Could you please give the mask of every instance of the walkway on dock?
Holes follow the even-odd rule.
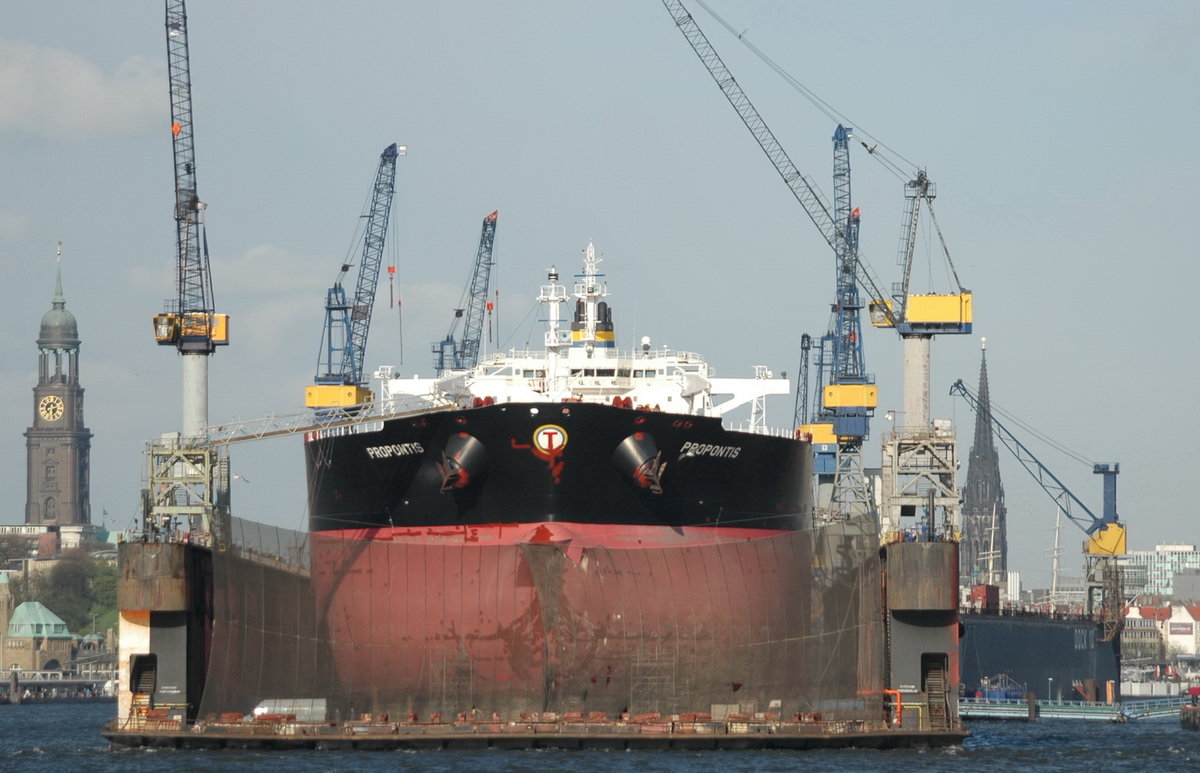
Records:
[[[962,719],[1009,719],[1032,720],[1037,718],[1056,719],[1084,719],[1122,722],[1137,719],[1162,718],[1179,716],[1181,706],[1188,698],[1176,697],[1126,701],[1112,704],[1080,701],[1051,701],[1027,699],[1013,699],[993,700],[963,697],[959,699],[959,714]]]

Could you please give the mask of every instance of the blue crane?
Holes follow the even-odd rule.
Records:
[[[374,395],[367,389],[363,370],[365,351],[393,198],[397,157],[405,153],[406,148],[393,143],[382,152],[373,187],[373,192],[366,211],[362,250],[353,300],[348,300],[342,282],[354,264],[344,263],[326,296],[325,318],[315,384],[306,388],[306,406],[317,408],[345,407],[371,401]]]
[[[484,218],[474,267],[468,287],[464,295],[466,305],[455,309],[455,317],[450,330],[442,341],[433,344],[434,366],[438,376],[447,370],[460,370],[474,368],[478,363],[482,339],[484,316],[490,305],[487,300],[491,277],[493,247],[498,217],[498,209]],[[454,332],[460,319],[464,320],[461,341],[455,341]]]
[[[1088,538],[1084,545],[1086,564],[1085,573],[1088,586],[1086,604],[1087,614],[1092,615],[1095,595],[1100,594],[1104,628],[1103,641],[1109,641],[1118,634],[1123,624],[1123,595],[1119,568],[1115,558],[1126,552],[1127,540],[1126,528],[1119,520],[1116,505],[1116,477],[1119,472],[1119,463],[1093,464],[1093,473],[1103,476],[1102,514],[1098,516],[1083,502],[1002,423],[989,408],[983,408],[975,394],[959,379],[951,387],[950,394],[963,397],[975,413],[983,412],[1002,442],[1068,519],[1082,530]],[[1077,513],[1074,508],[1082,509],[1082,514]]]
[[[990,410],[985,418],[991,422],[1003,444],[1034,478],[1049,497],[1062,508],[1063,514],[1090,537],[1095,538],[1098,533],[1116,525],[1123,532],[1116,510],[1116,476],[1119,472],[1119,464],[1095,464],[1092,472],[1104,476],[1104,490],[1102,515],[1098,516],[1058,479]],[[952,385],[950,394],[963,397],[975,413],[983,410],[973,392],[959,379]],[[1076,514],[1072,508],[1072,504],[1083,511],[1082,515]]]
[[[833,377],[832,383],[845,384],[854,383],[859,384],[870,383],[866,371],[862,344],[860,312],[862,308],[856,280],[860,218],[859,209],[851,207],[849,141],[852,130],[839,124],[833,137],[834,149],[834,217],[845,237],[836,241],[835,248],[837,263]],[[865,435],[865,420],[860,434]]]
[[[869,421],[877,404],[877,391],[872,377],[866,373],[861,331],[861,309],[857,277],[860,210],[851,206],[851,183],[849,145],[852,130],[839,124],[833,136],[834,154],[834,219],[844,237],[835,242],[836,266],[836,300],[833,310],[833,326],[827,337],[831,355],[829,384],[834,389],[823,389],[818,421],[831,423],[838,442],[830,507],[834,512],[869,510],[871,506],[862,463],[862,447],[869,434]]]

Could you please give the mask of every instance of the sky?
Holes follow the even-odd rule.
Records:
[[[533,299],[549,264],[574,271],[590,239],[604,257],[620,347],[641,339],[703,354],[723,376],[751,376],[755,365],[796,376],[801,332],[823,333],[834,294],[833,254],[657,0],[553,0],[313,3],[195,0],[188,6],[198,189],[206,214],[217,310],[230,314],[232,343],[210,359],[210,422],[297,413],[317,368],[325,293],[343,261],[361,250],[354,238],[382,150],[393,141],[409,146],[399,163],[387,263],[398,266],[395,285],[380,285],[365,362],[432,376],[431,343],[445,336],[471,269],[483,216],[499,209],[493,281],[501,293],[492,350],[540,340]],[[1200,147],[1189,134],[1200,121],[1200,5],[1183,0],[1138,4],[1097,0],[829,4],[779,0],[708,0],[731,25],[857,129],[927,172],[937,185],[936,213],[959,277],[975,296],[974,333],[933,342],[932,414],[959,424],[964,479],[975,417],[948,392],[955,378],[975,385],[985,335],[993,403],[1090,461],[1121,463],[1117,506],[1134,550],[1200,541],[1194,480],[1198,426],[1191,388],[1200,378],[1188,298],[1200,289],[1193,221],[1200,190]],[[179,428],[181,367],[174,349],[155,345],[150,322],[174,289],[173,185],[163,3],[146,0],[91,2],[9,3],[0,26],[0,289],[7,320],[0,333],[0,486],[8,493],[0,522],[23,521],[26,429],[33,423],[37,328],[54,292],[55,250],[61,240],[64,293],[82,338],[80,369],[91,442],[93,520],[121,530],[135,522],[147,439]],[[692,2],[685,3],[799,169],[831,197],[831,135],[836,124]],[[301,441],[291,438],[233,446],[234,508],[243,517],[303,529],[306,509]],[[854,203],[862,209],[861,253],[884,283],[896,282],[904,183],[857,146],[852,156]],[[1011,562],[1027,586],[1047,587],[1055,507],[1002,448]],[[902,346],[893,331],[867,330],[863,348],[881,397],[865,461],[877,465],[885,411],[902,409]],[[1081,500],[1100,512],[1101,481],[1088,466],[1023,438]],[[922,231],[912,291],[947,291],[945,263],[929,231]],[[1064,525],[1065,567],[1078,568],[1081,532]],[[789,425],[793,400],[773,397],[767,421]]]

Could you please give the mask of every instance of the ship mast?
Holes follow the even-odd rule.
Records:
[[[560,330],[561,318],[561,307],[567,300],[566,289],[559,282],[559,274],[556,266],[551,266],[547,271],[547,284],[542,285],[538,297],[538,301],[548,305],[547,328],[545,335],[546,359],[546,390],[552,393],[560,390],[559,361],[562,349],[570,344],[570,331]]]

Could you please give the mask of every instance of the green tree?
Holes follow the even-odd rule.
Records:
[[[76,633],[91,626],[92,582],[96,572],[96,561],[80,550],[63,554],[49,572],[39,575],[33,593],[33,599],[42,603],[63,620],[72,632]]]
[[[117,606],[117,574],[115,562],[101,560],[97,560],[91,587],[91,611],[93,618],[101,628],[106,621],[115,626]]]
[[[33,546],[33,540],[27,536],[14,534],[0,536],[0,567],[5,567],[10,563],[21,559],[28,558]]]

